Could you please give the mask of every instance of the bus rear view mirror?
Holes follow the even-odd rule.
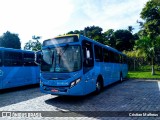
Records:
[[[38,65],[42,64],[41,63],[42,57],[42,53],[43,52],[39,51],[35,53],[35,63]]]
[[[91,58],[90,57],[90,51],[89,50],[85,51],[87,52],[87,59]]]

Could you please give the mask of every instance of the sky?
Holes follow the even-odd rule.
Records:
[[[140,13],[148,0],[0,0],[0,36],[7,31],[18,34],[21,42],[22,50],[26,42],[32,39],[33,35],[37,36],[41,36],[40,42],[44,41],[43,40],[55,37],[61,34],[64,34],[70,31],[79,30],[83,30],[85,27],[94,25],[102,28],[104,32],[111,28],[115,30],[120,29],[127,29],[130,25],[136,28],[134,32],[138,31],[139,25],[136,21],[140,19]]]

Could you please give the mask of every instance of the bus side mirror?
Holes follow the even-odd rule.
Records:
[[[91,58],[90,57],[90,51],[88,50],[86,51],[87,59]]]
[[[43,52],[39,51],[35,53],[35,65],[36,63],[39,67],[40,66],[42,59],[42,53]]]

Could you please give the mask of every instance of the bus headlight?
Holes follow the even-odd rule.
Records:
[[[76,80],[72,82],[71,81],[70,88],[71,88],[79,83],[81,79],[80,78]]]

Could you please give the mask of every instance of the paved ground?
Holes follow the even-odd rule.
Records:
[[[41,94],[38,87],[31,87],[23,89],[20,88],[15,90],[0,91],[1,92],[0,97],[0,111],[56,111],[60,112],[45,112],[41,115],[45,114],[47,116],[58,116],[51,118],[52,117],[42,118],[38,119],[69,119],[70,120],[75,119],[73,116],[80,116],[75,118],[78,119],[90,119],[88,120],[96,119],[123,120],[125,119],[130,120],[134,119],[155,120],[155,119],[160,120],[160,81],[156,80],[128,80],[121,83],[116,83],[112,85],[105,88],[102,93],[96,96],[92,94],[84,97],[59,97],[51,95]],[[139,115],[143,115],[156,116],[158,113],[158,117],[136,117]],[[60,116],[65,116],[69,115],[73,117],[57,117]],[[33,117],[31,118],[24,118],[23,119],[37,119]],[[6,118],[0,117],[0,120],[2,119],[6,120]],[[121,117],[116,117],[119,113]],[[124,117],[129,115],[133,117]],[[21,119],[23,118],[15,118],[14,119]],[[66,111],[73,111],[69,112]],[[67,113],[72,113],[70,114]]]

